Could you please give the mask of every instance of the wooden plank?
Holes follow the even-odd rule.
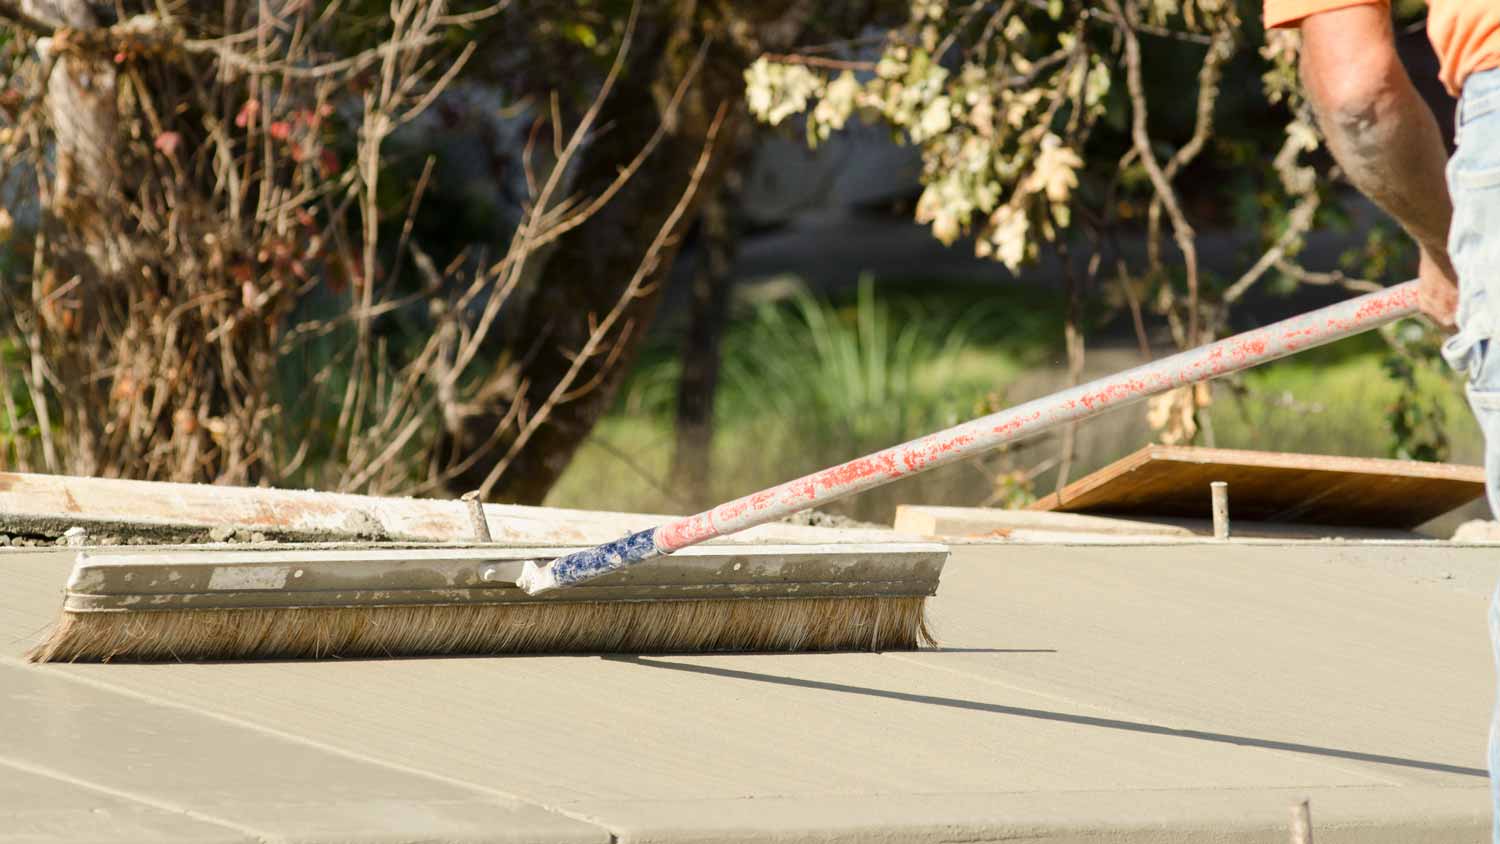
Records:
[[[1068,512],[943,506],[903,505],[897,508],[896,530],[946,541],[987,539],[1026,542],[1117,542],[1146,543],[1177,541],[1196,541],[1214,536],[1211,520],[1160,517],[1140,518],[1088,515]],[[1393,529],[1265,522],[1239,520],[1234,523],[1233,538],[1248,539],[1313,540],[1317,539],[1414,540],[1429,539],[1409,531]]]
[[[1152,445],[1073,483],[1033,504],[1030,509],[1135,516],[1210,518],[1210,482],[1223,480],[1229,484],[1229,508],[1232,524],[1242,520],[1402,529],[1412,528],[1485,495],[1483,467],[1381,459]]]
[[[970,537],[975,536],[1010,536],[1017,531],[1038,531],[1093,534],[1114,536],[1193,537],[1195,532],[1186,527],[1148,521],[1057,512],[952,506],[899,505],[894,524],[897,531],[927,536]]]
[[[475,533],[466,502],[455,500],[393,498],[323,492],[139,481],[0,472],[0,534],[58,536],[70,526],[82,526],[93,535],[166,541],[205,541],[228,530],[241,542],[261,533],[267,540],[322,541],[471,542]],[[485,504],[484,511],[496,544],[598,544],[660,523],[670,517],[654,514],[603,512],[504,504]],[[884,542],[911,540],[885,529],[820,527],[773,522],[729,538],[733,544],[757,543]]]

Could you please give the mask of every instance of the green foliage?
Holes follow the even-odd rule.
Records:
[[[1379,332],[1386,345],[1379,363],[1394,391],[1385,408],[1387,454],[1394,458],[1439,462],[1451,460],[1453,449],[1453,419],[1469,417],[1462,407],[1450,415],[1451,396],[1462,395],[1460,381],[1441,358],[1442,335],[1425,321],[1405,320]],[[1339,261],[1344,269],[1370,279],[1392,283],[1402,280],[1416,262],[1416,248],[1409,238],[1394,224],[1377,224],[1370,229],[1363,244],[1346,252]],[[1442,393],[1452,393],[1446,400]]]
[[[1449,460],[1452,450],[1447,407],[1430,393],[1421,389],[1419,374],[1426,370],[1439,380],[1453,381],[1440,355],[1441,337],[1431,327],[1414,320],[1405,320],[1385,333],[1391,347],[1381,362],[1383,370],[1397,388],[1397,394],[1386,410],[1386,419],[1390,434],[1388,453],[1393,458],[1440,462]]]
[[[1003,291],[987,316],[964,320],[974,303],[956,293],[881,293],[868,299],[835,302],[798,300],[756,309],[737,322],[729,342],[742,365],[719,392],[711,488],[715,501],[729,499],[964,419],[999,409],[1065,384],[1057,353],[1039,340],[1057,338],[1061,303]],[[1389,455],[1389,408],[1407,400],[1444,417],[1449,460],[1475,461],[1483,451],[1479,430],[1447,373],[1439,367],[1417,366],[1411,382],[1397,383],[1381,366],[1387,347],[1377,335],[1364,335],[1250,371],[1237,394],[1217,388],[1213,417],[1217,446],[1372,457]],[[706,502],[684,502],[664,483],[673,450],[672,412],[678,367],[670,354],[656,354],[636,369],[618,406],[598,427],[547,502],[555,506],[686,512]],[[1022,506],[1035,498],[1030,468],[1056,451],[1045,440],[1031,450],[995,455],[987,462],[948,467],[840,502],[838,511],[867,521],[889,520],[897,503]],[[1139,415],[1110,414],[1086,424],[1074,478],[1138,448],[1145,432]],[[896,395],[911,407],[896,410],[868,399]],[[908,342],[905,360],[894,352],[908,329],[926,338]],[[945,331],[962,323],[963,341],[946,348]],[[839,383],[851,396],[863,390],[864,401],[833,394]]]
[[[986,387],[960,378],[963,354],[972,344],[972,328],[985,315],[978,310],[952,320],[925,314],[912,303],[902,309],[876,300],[870,280],[863,280],[852,308],[837,308],[800,293],[790,309],[769,304],[758,309],[750,329],[729,344],[724,385],[739,406],[732,409],[742,419],[776,420],[778,429],[821,454],[852,456],[961,421]]]
[[[12,376],[18,374],[26,361],[27,354],[12,338],[0,338],[0,367],[5,369],[5,376],[0,378],[0,387],[8,388],[8,395],[0,396],[0,467],[10,460],[12,455],[28,453],[31,449],[30,444],[39,437],[40,432],[35,423],[30,394],[21,378]]]
[[[734,323],[725,341],[726,369],[716,400],[716,430],[710,486],[714,499],[728,499],[1003,407],[1005,387],[1043,356],[1058,335],[1061,305],[1053,296],[1018,290],[977,305],[975,293],[933,295],[929,285],[877,295],[867,282],[850,301],[816,299],[804,293],[783,301],[758,305]],[[659,350],[647,355],[632,374],[619,401],[547,501],[555,505],[645,510],[686,510],[704,502],[683,502],[661,484],[671,460],[673,412],[679,366],[675,356]],[[837,509],[856,518],[889,520],[897,500],[984,500],[996,490],[988,474],[966,465],[941,470],[851,500]]]
[[[1213,417],[1217,446],[1354,456],[1418,458],[1418,452],[1441,455],[1443,459],[1465,462],[1480,460],[1483,442],[1476,422],[1465,406],[1464,396],[1441,366],[1413,365],[1409,378],[1394,380],[1385,364],[1389,350],[1377,335],[1347,340],[1245,373],[1241,389],[1230,395],[1221,388]],[[1403,404],[1420,407],[1426,420],[1442,419],[1439,437],[1400,444],[1392,430],[1393,410]],[[1419,425],[1414,427],[1425,436],[1434,432]]]
[[[978,32],[969,32],[972,14],[948,8],[947,2],[913,2],[909,24],[893,33],[873,72],[860,79],[848,68],[835,75],[819,72],[804,64],[758,60],[745,71],[747,103],[754,114],[773,126],[806,111],[808,143],[814,145],[842,128],[854,113],[889,124],[902,139],[921,148],[925,189],[916,206],[916,221],[930,225],[935,237],[948,244],[972,228],[977,235],[977,254],[992,256],[1013,270],[1035,255],[1038,241],[1052,241],[1071,222],[1071,199],[1083,161],[1078,152],[1090,126],[1104,114],[1112,76],[1102,54],[1088,46],[1086,31],[1063,18],[1064,4],[1056,1],[1039,9],[1022,6],[992,19]],[[942,61],[949,48],[966,34],[974,40],[954,71]]]
[[[1022,509],[1038,500],[1038,496],[1033,475],[1025,470],[1017,469],[999,473],[994,479],[992,495],[983,502],[984,506],[992,506],[1004,509]]]
[[[753,114],[772,126],[803,114],[809,144],[815,146],[855,117],[883,124],[921,151],[924,189],[914,213],[945,244],[972,233],[977,255],[996,258],[1014,272],[1079,218],[1100,226],[1149,215],[1155,232],[1165,186],[1198,157],[1221,119],[1235,130],[1234,141],[1197,166],[1217,169],[1224,178],[1182,187],[1197,194],[1223,194],[1224,206],[1234,202],[1229,183],[1242,194],[1247,173],[1279,188],[1257,197],[1255,216],[1317,191],[1316,173],[1302,158],[1318,147],[1318,136],[1301,104],[1296,71],[1297,35],[1286,30],[1267,33],[1258,61],[1232,62],[1241,41],[1261,38],[1259,26],[1242,24],[1239,4],[1222,0],[1163,0],[1122,6],[1123,24],[1108,5],[1065,1],[987,7],[936,0],[912,0],[908,22],[890,31],[878,62],[825,62],[819,56],[760,58],[745,71],[747,102]],[[1132,84],[1125,31],[1140,38],[1139,90]],[[1134,117],[1149,110],[1150,142],[1143,147],[1132,135]],[[1273,216],[1261,222],[1268,238],[1275,238],[1286,225]],[[1158,160],[1147,167],[1146,150]],[[1155,167],[1163,179],[1147,178]]]
[[[992,7],[935,0],[910,0],[907,24],[889,32],[878,61],[865,63],[806,56],[763,57],[745,71],[747,102],[753,114],[772,126],[803,114],[809,143],[814,146],[856,115],[888,126],[921,152],[923,186],[914,214],[944,244],[972,234],[976,255],[997,259],[1014,273],[1078,221],[1086,231],[1073,242],[1091,251],[1086,287],[1095,288],[1112,244],[1145,233],[1146,260],[1119,263],[1133,297],[1166,322],[1179,349],[1197,345],[1227,330],[1230,309],[1253,285],[1290,267],[1328,194],[1311,161],[1321,142],[1297,80],[1298,35],[1292,31],[1263,32],[1240,18],[1242,4],[1225,0],[1152,0],[1142,3],[1089,3],[1064,0]],[[1241,223],[1262,235],[1244,264],[1251,272],[1222,279],[1201,268],[1197,232]],[[1200,391],[1185,392],[1187,431],[1200,430],[1196,417]],[[1248,41],[1260,48],[1254,59],[1242,47]],[[1226,136],[1221,121],[1238,133]]]
[[[1376,224],[1367,232],[1365,241],[1360,247],[1347,250],[1340,258],[1340,265],[1347,271],[1358,273],[1360,277],[1377,281],[1394,282],[1400,281],[1416,263],[1417,255],[1415,245],[1401,229],[1393,224]]]

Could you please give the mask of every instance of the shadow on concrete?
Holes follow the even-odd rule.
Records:
[[[986,653],[1011,654],[1046,653],[1048,654],[1058,653],[1057,649],[1043,648],[975,648],[945,647],[922,648],[915,651],[892,651],[892,653]]]
[[[566,657],[613,659],[628,659],[635,654],[612,654],[595,650],[574,651],[558,650],[545,652],[505,653],[412,653],[348,656],[335,654],[316,657],[301,656],[291,657],[277,656],[248,658],[138,659],[118,657],[107,661],[111,664],[170,667],[184,665],[226,665],[279,663],[298,664],[313,661],[334,661],[344,663],[455,660],[524,660]],[[870,651],[857,649],[820,651],[754,650],[705,651],[701,650],[672,651],[666,650],[645,652],[647,656],[785,656],[796,653],[850,654],[888,653],[903,654],[1056,654],[1059,650],[1048,648],[1006,648],[915,647],[905,650]],[[46,626],[37,629],[33,635],[14,638],[9,645],[20,649],[13,652],[0,648],[0,660],[12,655],[17,664],[29,664],[19,655],[42,640],[53,623],[49,622]],[[0,638],[0,646],[7,644]]]
[[[1240,746],[1284,751],[1315,756],[1483,778],[1488,777],[1487,770],[1437,762],[1275,740],[1196,730],[1172,728],[1154,724],[943,697],[879,689],[822,681],[801,679],[735,669],[662,661],[631,656],[611,656],[606,659],[655,668],[803,688],[860,695],[916,703],[1107,729],[1119,730]]]

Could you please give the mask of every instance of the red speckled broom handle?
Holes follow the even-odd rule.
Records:
[[[533,594],[584,580],[720,536],[727,535],[940,466],[977,455],[1001,445],[1184,386],[1240,371],[1301,351],[1361,333],[1418,312],[1417,282],[1411,281],[1158,360],[1008,409],[730,501],[703,513],[682,518],[558,560],[546,566],[528,564],[518,584]]]

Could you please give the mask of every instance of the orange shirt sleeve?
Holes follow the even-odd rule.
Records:
[[[1388,5],[1388,0],[1263,0],[1263,24],[1266,29],[1285,26],[1294,26],[1310,15],[1358,5]]]

